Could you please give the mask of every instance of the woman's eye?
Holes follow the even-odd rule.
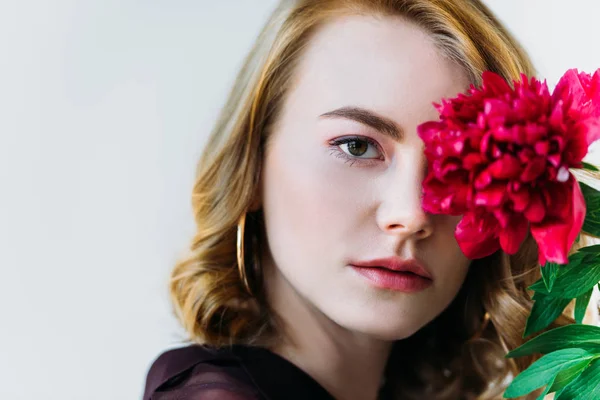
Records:
[[[381,152],[378,148],[377,144],[373,141],[365,138],[359,138],[356,137],[352,138],[344,138],[334,141],[332,144],[339,147],[344,153],[351,157],[366,159],[377,159],[381,158]]]

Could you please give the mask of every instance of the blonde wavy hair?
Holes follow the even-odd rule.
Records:
[[[246,250],[256,253],[265,237],[260,211],[249,212],[258,191],[265,144],[277,119],[304,49],[317,29],[337,17],[350,14],[402,17],[416,24],[430,34],[442,54],[462,66],[473,84],[479,85],[483,70],[495,71],[509,81],[519,78],[519,74],[534,75],[535,71],[526,53],[485,5],[476,0],[284,0],[272,14],[244,62],[199,162],[192,200],[197,229],[188,253],[173,269],[170,282],[170,291],[176,314],[193,342],[219,346],[235,343],[268,345],[282,333],[276,319],[265,300],[261,287],[259,262],[251,263],[249,277],[255,296],[248,294],[238,272],[236,256],[236,235],[238,220],[248,211],[247,235],[256,243]],[[539,278],[536,243],[529,237],[515,256],[509,256],[501,252],[474,262],[459,293],[451,305],[433,321],[410,338],[397,342],[390,360],[387,377],[394,385],[397,398],[432,399],[499,399],[509,379],[532,363],[534,358],[504,359],[505,352],[523,343],[522,335],[532,304],[526,288]],[[561,317],[553,325],[558,326],[570,322],[569,318]]]

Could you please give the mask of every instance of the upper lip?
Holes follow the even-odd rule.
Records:
[[[410,272],[428,279],[432,279],[431,275],[421,263],[415,259],[403,259],[399,257],[388,257],[386,258],[380,258],[363,261],[352,262],[351,265],[358,267],[373,268],[378,267],[401,272]]]

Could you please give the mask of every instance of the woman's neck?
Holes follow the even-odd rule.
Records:
[[[270,349],[276,353],[287,359],[306,372],[338,400],[376,400],[382,383],[385,369],[392,346],[392,342],[379,340],[341,327],[312,306],[296,292],[280,274],[276,273],[267,278],[268,296],[271,306],[280,318],[284,328],[283,334],[286,339]]]

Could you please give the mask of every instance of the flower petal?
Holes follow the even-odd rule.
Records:
[[[444,124],[438,121],[429,121],[419,125],[417,128],[417,131],[420,138],[427,144],[435,140],[435,138],[439,137],[440,133],[444,128]]]
[[[534,144],[534,148],[536,153],[543,156],[547,155],[550,149],[550,145],[549,145],[548,141],[543,140]]]
[[[468,258],[473,259],[483,258],[496,252],[501,247],[495,232],[497,232],[497,225],[488,217],[482,216],[477,216],[472,212],[464,215],[462,219],[457,226],[455,232],[455,237],[459,246],[463,252]]]
[[[520,216],[515,216],[511,219],[508,227],[500,232],[500,243],[501,247],[506,253],[511,255],[516,253],[527,236],[529,224],[527,220]]]
[[[580,123],[584,131],[588,146],[594,142],[600,139],[600,118],[590,118]],[[587,154],[587,147],[586,152]]]
[[[486,161],[485,160],[484,158],[481,154],[477,153],[468,153],[462,160],[462,164],[464,169],[471,170],[475,168]]]
[[[580,85],[577,69],[568,69],[559,80],[555,87],[552,95],[553,103],[557,103],[562,100],[564,103],[568,103],[573,95],[573,87],[581,86]]]
[[[538,193],[533,193],[530,197],[530,201],[528,206],[525,210],[524,214],[527,219],[528,220],[533,223],[537,223],[541,222],[544,218],[546,214],[546,208],[543,201],[542,196]]]
[[[484,170],[479,174],[475,180],[474,185],[477,190],[481,190],[485,188],[490,185],[492,181],[492,177],[491,173],[487,170]]]
[[[570,69],[562,76],[556,86],[552,96],[553,101],[563,100],[565,102],[571,101],[570,109],[584,116],[592,117],[596,118],[600,117],[600,73],[598,69],[593,76],[584,72],[580,72],[576,69]]]
[[[497,208],[493,210],[493,214],[502,229],[504,229],[508,228],[512,214],[511,212],[503,208]]]
[[[511,89],[507,82],[499,75],[493,72],[489,71],[483,71],[482,77],[483,85],[482,83],[483,88],[491,91],[496,93],[503,94],[507,92],[511,91]]]
[[[508,104],[501,100],[493,98],[484,100],[484,111],[485,119],[489,128],[494,128],[504,126],[506,121],[507,116],[510,112],[510,108]]]
[[[518,177],[521,173],[522,169],[521,164],[517,158],[506,153],[503,157],[493,162],[488,169],[493,177],[497,179],[513,179]]]
[[[474,199],[475,205],[479,206],[492,207],[496,207],[503,203],[506,193],[506,186],[496,184],[489,187],[476,193]]]
[[[428,175],[423,182],[423,190],[422,207],[426,212],[434,214],[440,214],[461,215],[466,211],[468,191],[468,185],[453,186],[445,184],[437,179],[432,175]]]
[[[595,129],[594,125],[598,124],[599,127],[598,121],[594,121],[588,118],[588,121],[580,123],[572,127],[569,131],[569,137],[567,142],[565,145],[564,153],[571,165],[578,163],[586,156],[590,143],[589,139],[596,140],[595,136],[600,136],[600,129]]]
[[[564,220],[554,219],[551,221],[531,225],[531,232],[538,245],[539,251],[538,257],[540,265],[544,265],[547,261],[562,264],[568,263],[568,253],[573,245],[577,236],[581,230],[585,217],[586,211],[586,207],[584,198],[577,180],[571,177],[570,194],[569,201],[572,203],[569,205],[570,215]]]
[[[544,171],[546,167],[546,160],[541,157],[537,157],[530,162],[525,168],[525,169],[521,175],[520,179],[524,182],[530,182],[534,180],[540,176]]]
[[[509,198],[513,201],[513,210],[517,212],[522,212],[526,209],[529,204],[530,197],[528,189],[518,189],[520,190],[510,191],[508,193]]]
[[[572,183],[568,178],[567,181],[563,183],[555,182],[548,182],[545,189],[541,194],[547,213],[552,218],[556,218],[562,220],[568,219],[572,213]],[[572,176],[569,173],[569,178]]]

